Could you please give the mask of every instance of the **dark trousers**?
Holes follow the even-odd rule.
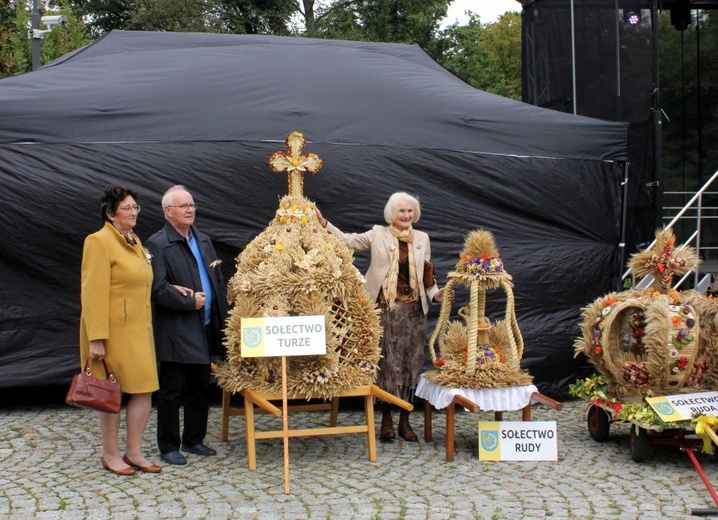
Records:
[[[180,450],[180,444],[191,445],[202,443],[206,434],[209,408],[209,391],[210,369],[209,365],[166,362],[161,362],[159,369],[159,389],[156,394],[157,424],[157,440],[160,453],[165,453]],[[180,408],[184,404],[184,427],[180,438]]]

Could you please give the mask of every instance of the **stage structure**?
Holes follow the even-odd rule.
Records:
[[[698,10],[718,8],[716,0],[522,0],[522,66],[523,100],[534,105],[586,116],[629,123],[629,155],[623,219],[625,249],[622,253],[622,262],[650,241],[655,228],[661,225],[664,188],[662,169],[665,125],[669,123],[662,105],[658,64],[659,34],[658,13],[670,13],[670,23],[677,31],[684,31],[699,20]],[[694,144],[700,145],[700,127]],[[691,80],[701,84],[699,75]],[[715,164],[708,168],[712,173]]]
[[[660,114],[657,95],[654,59],[656,40],[654,19],[649,3],[612,0],[538,0],[524,3],[522,22],[522,73],[524,102],[565,112],[630,123],[629,138],[629,161],[626,174],[628,182],[624,186],[623,242],[627,246],[622,252],[622,264],[641,241],[651,234],[659,214],[660,201],[657,181],[660,177]],[[635,17],[640,13],[640,24],[628,24],[623,17],[631,14]]]

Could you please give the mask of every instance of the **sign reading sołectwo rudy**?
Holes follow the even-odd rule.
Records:
[[[311,355],[326,355],[326,334],[325,315],[309,316],[272,317],[254,318],[241,318],[241,357],[273,357]]]
[[[522,460],[557,461],[557,434],[555,421],[533,422],[479,421],[479,460],[494,461]]]

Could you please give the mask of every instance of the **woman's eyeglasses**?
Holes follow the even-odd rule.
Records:
[[[118,210],[122,210],[128,212],[135,211],[139,213],[141,209],[140,205],[134,204],[136,205],[130,205],[122,207],[119,207]]]

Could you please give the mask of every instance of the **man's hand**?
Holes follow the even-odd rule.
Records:
[[[206,300],[206,294],[203,292],[196,292],[194,295],[196,303],[196,309],[198,310],[204,307]]]

